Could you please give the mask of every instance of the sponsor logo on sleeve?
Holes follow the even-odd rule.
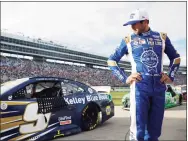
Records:
[[[173,70],[171,73],[171,77],[174,77],[174,73],[175,74]]]

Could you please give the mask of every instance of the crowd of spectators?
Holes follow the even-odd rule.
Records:
[[[187,75],[185,73],[184,75],[180,74],[176,74],[176,76],[174,80],[176,86],[177,85],[183,85],[187,84]]]
[[[86,84],[94,86],[103,86],[101,85],[110,86],[125,86],[125,84],[121,83],[117,78],[112,75],[111,71],[97,68],[92,68],[81,66],[77,66],[73,65],[63,64],[48,62],[42,62],[36,61],[17,58],[3,57],[1,55],[1,83],[7,81],[25,77],[49,76],[54,77],[62,77],[70,79],[79,81]]]
[[[73,65],[63,64],[48,62],[42,62],[36,61],[17,58],[5,57],[1,56],[1,66],[0,64],[1,70],[1,83],[6,81],[13,80],[20,78],[27,77],[47,76],[56,77],[62,77],[70,79],[79,81],[86,84],[94,86],[126,86],[126,85],[122,83],[114,76],[112,74],[110,70],[106,70],[97,68],[92,68],[81,66],[77,66]],[[186,80],[185,76],[179,75],[178,74],[175,80],[177,84],[186,84]]]

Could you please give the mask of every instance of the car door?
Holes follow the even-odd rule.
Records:
[[[78,104],[86,104],[85,97],[85,96],[87,93],[87,91],[86,91],[84,86],[79,85],[77,82],[69,80],[64,81],[66,80],[63,81],[61,82],[62,92],[64,96],[65,100],[66,101],[68,105],[74,105],[76,106]]]
[[[42,82],[38,82],[34,87],[35,87],[34,89],[35,97],[37,101],[39,107],[38,112],[43,114],[50,113],[51,113],[51,117],[50,124],[54,124],[54,123],[58,125],[62,125],[63,123],[62,119],[64,119],[66,120],[65,116],[69,117],[69,119],[72,118],[74,112],[73,112],[75,108],[67,104],[62,93],[61,82],[59,81],[52,81],[47,82],[43,81]]]

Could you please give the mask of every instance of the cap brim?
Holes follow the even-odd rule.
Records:
[[[124,24],[123,25],[123,26],[132,25],[137,23],[143,20],[136,20],[134,21],[130,21]]]

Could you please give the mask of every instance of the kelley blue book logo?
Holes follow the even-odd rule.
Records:
[[[140,59],[143,64],[147,67],[148,71],[149,72],[153,71],[157,72],[158,58],[158,57],[155,52],[154,52],[152,47],[148,47],[150,48],[143,48],[144,51],[143,52]]]

